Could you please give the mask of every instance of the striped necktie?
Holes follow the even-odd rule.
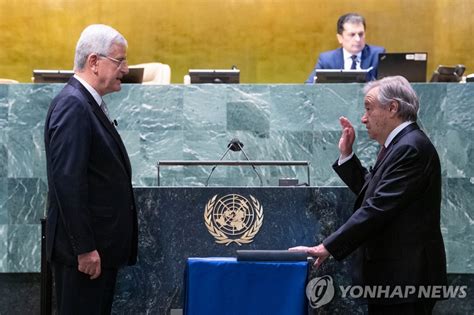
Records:
[[[350,69],[353,70],[357,69],[357,55],[353,55],[351,56],[352,62],[352,64]]]
[[[110,118],[108,109],[106,104],[103,100],[100,105],[100,107],[107,117],[110,122],[112,123],[111,119]]]

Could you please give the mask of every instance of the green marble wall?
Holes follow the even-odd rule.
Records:
[[[106,97],[112,117],[118,120],[118,129],[123,138],[132,162],[134,187],[156,185],[156,161],[161,160],[215,160],[222,156],[230,139],[237,137],[244,143],[244,150],[252,160],[306,160],[311,162],[311,186],[338,186],[343,185],[330,166],[338,155],[337,144],[340,133],[338,117],[344,115],[354,122],[357,132],[357,153],[366,166],[374,163],[378,145],[369,139],[360,120],[363,110],[361,85],[357,84],[311,85],[179,85],[157,86],[125,85],[121,92]],[[41,85],[20,84],[16,85],[0,85],[0,272],[39,272],[40,235],[39,220],[44,214],[45,195],[47,190],[43,141],[44,120],[49,103],[62,87],[61,84]],[[414,86],[421,98],[420,123],[437,147],[443,167],[443,185],[442,226],[448,257],[448,272],[453,273],[474,273],[474,208],[474,168],[471,163],[474,159],[474,119],[473,110],[474,84],[418,84]],[[210,171],[210,167],[166,167],[161,170],[160,184],[167,186],[203,186]],[[210,180],[210,186],[258,186],[260,182],[250,167],[218,167]],[[273,167],[258,167],[265,185],[276,185],[280,177],[296,177],[302,182],[306,182],[305,168]],[[244,159],[243,154],[231,152],[226,159]]]

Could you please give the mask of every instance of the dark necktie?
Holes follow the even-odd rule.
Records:
[[[352,62],[352,64],[350,69],[353,70],[357,69],[357,55],[353,55],[351,56]]]
[[[385,146],[383,145],[380,150],[378,154],[377,160],[376,163],[378,163],[383,159],[385,155],[387,150]]]

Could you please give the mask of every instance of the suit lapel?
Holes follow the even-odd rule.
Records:
[[[373,171],[374,173],[379,167],[379,166],[383,164],[385,160],[390,154],[393,148],[400,139],[405,135],[411,132],[411,131],[419,129],[419,126],[415,123],[414,123],[407,126],[399,132],[391,142],[387,149],[387,150],[383,158],[376,162],[374,166]]]
[[[368,68],[370,64],[370,60],[368,57],[370,54],[368,45],[365,45],[364,49],[362,50],[361,59],[361,67],[362,69],[366,69]]]
[[[131,166],[129,158],[125,147],[121,138],[116,129],[105,114],[100,108],[96,101],[83,85],[79,81],[73,77],[69,80],[68,84],[70,84],[80,91],[86,98],[93,112],[107,131],[109,132],[117,144],[119,148],[121,155],[121,159],[123,163],[125,170],[131,179]]]
[[[131,177],[131,167],[127,152],[122,140],[116,129],[105,114],[95,102],[92,104],[90,103],[93,111],[107,131],[110,133],[118,145],[120,149],[121,154],[124,165],[129,176]]]
[[[367,176],[364,184],[358,196],[355,204],[356,204],[357,209],[363,201],[359,200],[364,196],[368,185],[372,179],[373,175],[376,171],[384,162],[391,153],[391,152],[400,139],[404,137],[407,134],[414,130],[418,130],[419,127],[416,122],[407,126],[399,132],[391,142],[386,150],[387,150],[383,158],[376,162],[374,166],[370,171]]]
[[[344,69],[344,61],[343,52],[342,48],[338,48],[334,57],[335,58],[334,63],[336,67],[334,68],[339,69]]]

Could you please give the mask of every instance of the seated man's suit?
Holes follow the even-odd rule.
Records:
[[[321,53],[315,67],[312,71],[305,83],[314,83],[314,78],[316,73],[316,69],[344,69],[344,64],[343,51],[342,47],[337,49]],[[379,54],[385,52],[385,48],[378,46],[366,45],[362,51],[360,68],[363,69],[373,68],[368,74],[367,80],[373,80],[377,79],[377,75],[378,57]]]

